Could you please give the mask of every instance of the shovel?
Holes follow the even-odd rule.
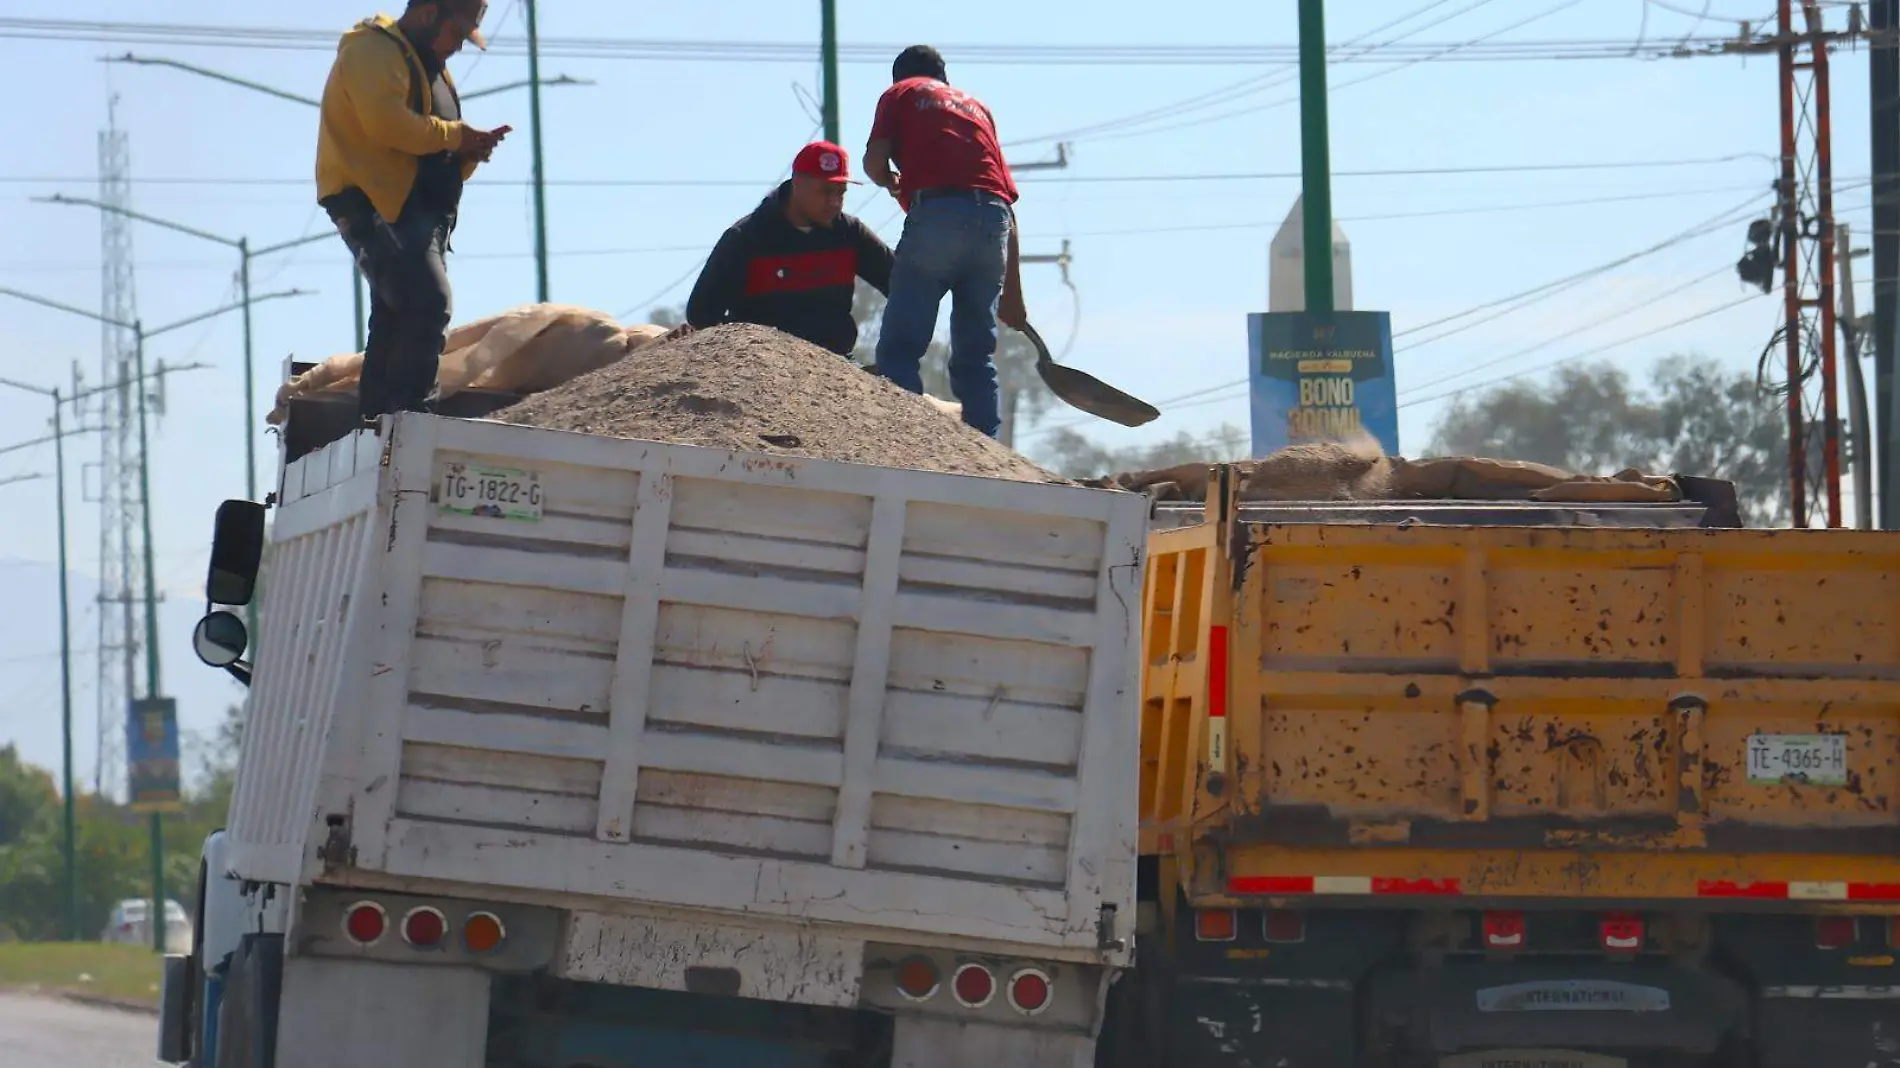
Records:
[[[1154,406],[1119,390],[1082,371],[1055,363],[1047,346],[1034,327],[1025,322],[1023,331],[1037,350],[1036,370],[1044,383],[1056,397],[1073,407],[1108,421],[1127,427],[1138,427],[1158,418],[1160,413]]]

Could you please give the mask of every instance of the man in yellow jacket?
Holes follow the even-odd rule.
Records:
[[[468,41],[485,48],[479,29],[487,5],[485,0],[411,0],[399,20],[377,15],[344,34],[323,94],[316,166],[319,203],[328,211],[369,285],[371,305],[359,391],[360,413],[366,421],[395,411],[424,411],[432,405],[438,366],[453,305],[445,262],[466,179],[488,158],[509,128],[485,131],[463,123],[459,97],[445,64]]]

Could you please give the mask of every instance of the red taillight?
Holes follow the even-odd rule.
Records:
[[[1237,932],[1237,915],[1234,909],[1200,909],[1195,912],[1195,931],[1197,940],[1204,942],[1229,942],[1235,940]]]
[[[447,924],[442,913],[432,908],[424,906],[411,909],[403,919],[402,932],[404,940],[416,948],[434,948],[441,943],[447,931]]]
[[[1489,911],[1483,914],[1482,927],[1484,948],[1491,950],[1515,950],[1523,947],[1526,942],[1526,925],[1524,913],[1515,911]]]
[[[463,944],[471,953],[482,954],[494,951],[502,945],[506,937],[505,927],[499,918],[490,912],[474,912],[465,920],[463,931]]]
[[[895,974],[895,984],[901,995],[911,1001],[920,1002],[929,999],[939,989],[940,979],[936,965],[925,957],[913,957],[900,964]]]
[[[358,945],[371,945],[382,937],[386,929],[386,915],[381,905],[366,901],[354,904],[346,910],[344,922],[345,934]]]
[[[1263,916],[1263,932],[1265,940],[1270,943],[1298,943],[1304,941],[1304,916],[1300,911],[1288,909],[1268,909]]]
[[[970,1009],[982,1008],[991,1001],[995,992],[995,979],[986,967],[978,964],[964,964],[956,970],[953,980],[953,993],[960,1004]]]
[[[1615,954],[1639,953],[1642,949],[1645,937],[1645,926],[1641,916],[1629,913],[1612,913],[1599,920],[1599,938],[1602,948],[1607,952]]]
[[[1008,1000],[1013,1008],[1026,1015],[1036,1015],[1045,1009],[1050,1001],[1051,981],[1045,973],[1033,968],[1026,968],[1019,971],[1011,978],[1008,990]]]
[[[1817,919],[1815,941],[1817,948],[1825,950],[1838,950],[1852,947],[1858,941],[1858,926],[1856,917],[1844,916],[1828,916]]]

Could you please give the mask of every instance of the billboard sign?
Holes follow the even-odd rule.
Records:
[[[1290,313],[1250,314],[1249,337],[1252,447],[1254,457],[1264,456],[1294,443],[1344,440],[1362,431],[1375,439],[1389,456],[1399,454],[1396,395],[1389,312]]]
[[[170,698],[148,698],[133,701],[129,708],[126,733],[129,808],[139,812],[171,812],[182,808],[180,768],[180,740],[175,700]]]

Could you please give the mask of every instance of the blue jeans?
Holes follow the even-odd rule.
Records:
[[[948,374],[954,396],[963,406],[963,422],[993,438],[1000,432],[998,381],[993,358],[998,342],[996,313],[1005,278],[1012,216],[1003,199],[985,194],[956,194],[920,199],[909,212],[898,247],[876,350],[879,372],[909,392],[923,393],[920,364],[932,338],[944,294],[952,296]]]

